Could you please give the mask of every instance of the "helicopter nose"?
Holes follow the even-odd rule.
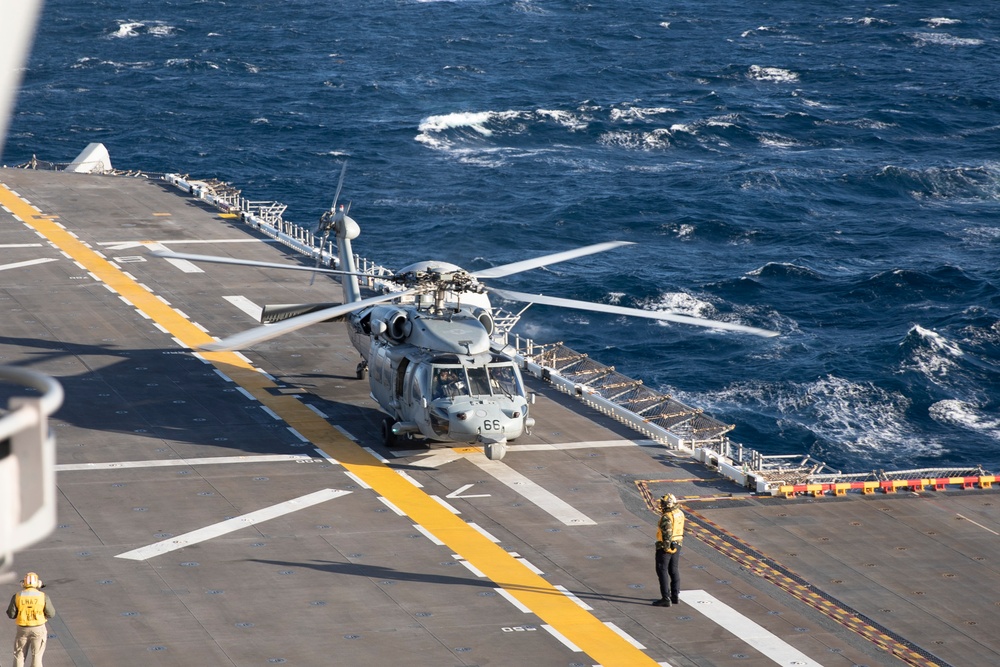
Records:
[[[509,437],[520,421],[510,419],[497,405],[489,403],[483,403],[458,407],[450,414],[450,436],[455,440],[471,442],[481,438],[498,439]]]

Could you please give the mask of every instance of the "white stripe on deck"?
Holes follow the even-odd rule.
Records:
[[[543,624],[542,627],[554,637],[573,652],[582,652],[582,650],[552,626],[547,624]]]
[[[623,630],[613,623],[609,621],[605,621],[604,624],[630,644],[636,648],[644,651],[647,648]]]
[[[468,460],[493,477],[530,501],[566,525],[597,525],[594,521],[569,504],[501,461],[491,461],[482,456],[470,456]]]
[[[136,560],[144,560],[211,539],[281,516],[351,493],[343,490],[324,489],[313,493],[202,528],[182,535],[117,555],[116,558]]]
[[[789,667],[822,667],[822,665],[750,619],[703,590],[689,590],[680,592],[682,601],[778,664]]]
[[[525,445],[508,445],[508,453],[536,451],[554,451],[599,448],[610,448],[638,446],[663,446],[651,440],[603,440],[599,441],[584,441],[564,443],[549,443]]]
[[[171,258],[160,258],[174,266],[185,273],[204,273],[203,269],[188,260]],[[165,251],[168,249],[161,243],[147,243],[146,246],[152,251]]]
[[[58,261],[56,258],[37,258],[39,259],[28,260],[2,265],[0,265],[0,271],[21,268],[29,266],[51,262]]]
[[[260,322],[260,318],[263,308],[246,297],[239,295],[230,295],[222,298],[248,315],[256,322]]]
[[[214,457],[187,459],[176,459],[95,463],[69,464],[59,464],[55,466],[57,472],[92,470],[185,466],[244,463],[260,463],[294,461],[309,461],[315,458],[307,455],[260,455],[254,456]]]
[[[165,249],[164,244],[176,245],[209,244],[254,243],[276,243],[279,241],[272,239],[193,239],[179,240],[169,239],[157,242],[145,241],[106,241],[98,242],[97,245],[105,247],[109,250],[114,251],[120,251],[144,246],[153,249]]]

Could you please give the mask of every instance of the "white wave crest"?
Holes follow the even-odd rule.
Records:
[[[69,67],[72,69],[82,69],[95,66],[110,67],[119,70],[125,69],[138,70],[147,69],[153,66],[153,62],[147,61],[121,62],[106,60],[99,60],[95,58],[84,57],[77,60],[74,64]]]
[[[630,132],[620,131],[603,133],[597,141],[602,145],[637,150],[653,150],[669,148],[671,144],[671,131],[661,128],[648,132]]]
[[[146,34],[162,37],[171,35],[177,30],[174,26],[158,21],[143,22],[139,21],[119,21],[117,30],[107,36],[109,38],[116,39],[131,38]]]
[[[138,36],[140,28],[144,27],[144,23],[134,22],[120,22],[117,30],[109,36],[112,38],[125,38]]]
[[[865,26],[887,26],[892,24],[889,21],[873,17],[862,17],[864,18],[857,19],[854,23]]]
[[[912,403],[905,395],[885,390],[870,383],[861,383],[830,375],[807,383],[739,383],[707,396],[687,396],[675,391],[676,398],[705,408],[707,412],[730,410],[735,406],[774,415],[783,429],[792,425],[806,429],[833,446],[861,456],[885,462],[898,457],[907,458],[914,456],[940,456],[946,451],[940,442],[924,438],[907,423],[906,412]]]
[[[1000,441],[1000,419],[992,418],[985,416],[979,406],[956,399],[948,399],[934,403],[928,410],[930,416],[936,421],[943,424],[958,427],[985,434]]]
[[[172,26],[164,24],[155,24],[148,27],[148,33],[153,35],[160,36],[167,36],[171,34],[175,31],[175,28]]]
[[[917,46],[936,45],[957,47],[962,46],[978,46],[984,43],[982,39],[974,38],[961,38],[945,33],[935,32],[937,33],[918,32],[907,35],[916,42]]]
[[[529,131],[533,124],[553,122],[572,131],[582,130],[587,127],[587,117],[560,110],[540,109],[539,110],[521,111],[512,110],[502,111],[456,112],[430,116],[422,120],[418,127],[419,133],[415,140],[437,150],[454,150],[458,141],[454,131],[470,131],[483,138],[493,137],[495,133],[519,134]],[[496,150],[496,146],[487,146],[485,150]],[[468,150],[467,146],[459,150]]]
[[[965,354],[958,345],[937,332],[915,325],[910,331],[918,335],[929,343],[933,349],[947,354],[954,357],[960,357]]]
[[[911,401],[903,395],[892,393],[868,383],[859,383],[832,376],[827,376],[805,386],[803,398],[806,405],[810,405],[816,419],[815,425],[810,427],[825,438],[859,452],[887,452],[904,445],[911,451],[921,446],[906,424],[905,413]]]
[[[484,126],[495,112],[485,111],[487,112],[458,112],[431,116],[421,121],[418,130],[422,133],[439,132],[445,130],[463,127],[468,127],[485,136],[491,136],[492,132]]]
[[[654,107],[648,108],[630,107],[621,109],[616,108],[611,110],[610,115],[610,120],[615,121],[632,122],[645,120],[652,116],[668,113],[676,113],[677,109],[666,107]]]
[[[802,145],[800,142],[790,137],[772,133],[763,133],[757,138],[761,145],[773,148],[790,148]]]
[[[903,368],[907,370],[914,370],[933,381],[942,379],[958,367],[956,359],[964,356],[964,352],[957,344],[934,331],[915,325],[906,336],[907,340],[916,335],[924,344],[916,347],[909,362],[903,364]]]
[[[961,20],[942,17],[937,17],[933,18],[925,18],[920,20],[925,23],[930,27],[935,28],[945,25],[951,25],[960,24]]]
[[[588,124],[585,119],[581,118],[575,114],[565,111],[559,110],[553,110],[539,109],[536,113],[540,118],[550,119],[567,128],[573,131],[577,131],[586,129]]]
[[[779,83],[784,83],[795,82],[799,80],[799,75],[789,70],[775,67],[763,67],[756,65],[752,65],[748,71],[748,77],[755,80]]]
[[[699,299],[687,293],[681,292],[662,294],[657,302],[649,304],[652,309],[658,311],[667,311],[679,314],[708,319],[718,319],[718,311],[711,303]]]

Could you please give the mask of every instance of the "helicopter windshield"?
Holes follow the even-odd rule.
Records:
[[[478,396],[501,395],[509,397],[523,395],[520,381],[513,365],[507,363],[473,367],[451,366],[437,366],[433,367],[431,390],[432,400],[462,396]]]
[[[513,365],[507,364],[499,365],[492,364],[488,366],[490,382],[494,393],[502,393],[510,397],[523,394],[520,384]]]
[[[485,367],[469,367],[467,370],[470,383],[470,387],[472,395],[490,395],[490,387]]]
[[[452,397],[469,395],[468,386],[465,380],[465,375],[462,367],[435,367],[433,372],[432,385],[431,391],[433,399],[448,398]]]

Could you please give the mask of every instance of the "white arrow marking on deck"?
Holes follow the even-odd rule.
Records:
[[[324,489],[307,495],[218,523],[166,540],[117,555],[117,558],[136,560],[144,560],[223,535],[281,516],[351,493],[343,490]]]
[[[413,464],[413,466],[422,468],[435,469],[453,461],[463,458],[465,455],[450,449],[443,452],[433,454],[423,457]]]
[[[40,259],[28,260],[4,265],[0,265],[0,271],[20,268],[28,266],[57,261],[57,258],[38,258]]]
[[[471,483],[465,485],[454,491],[445,496],[448,498],[473,498],[490,497],[491,494],[480,494],[460,495],[465,491],[475,485]]]
[[[772,633],[703,590],[681,591],[681,600],[761,653],[780,665],[803,667],[822,667],[822,665],[792,646],[788,644]]]

